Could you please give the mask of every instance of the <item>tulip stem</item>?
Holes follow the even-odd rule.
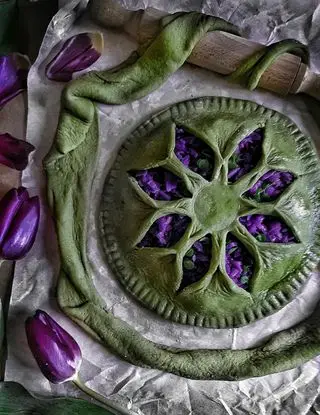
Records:
[[[79,377],[76,377],[73,381],[74,384],[81,390],[86,394],[90,396],[104,405],[105,408],[109,410],[115,415],[133,415],[133,413],[127,409],[123,408],[114,402],[106,398],[88,387],[81,381]]]
[[[4,259],[0,259],[0,268],[5,261]]]

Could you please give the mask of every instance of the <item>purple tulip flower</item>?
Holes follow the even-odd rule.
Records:
[[[82,354],[79,346],[72,336],[65,331],[59,324],[44,311],[37,310],[34,316],[27,319],[25,325],[26,332],[28,343],[32,353],[40,368],[44,376],[51,382],[57,384],[76,379],[82,360]]]
[[[29,153],[35,149],[33,145],[23,140],[20,140],[7,133],[3,133],[5,134],[0,134],[0,163],[5,165],[13,169],[21,171],[25,169],[28,163],[28,159]]]
[[[99,32],[94,33],[82,33],[72,37],[65,42],[59,52],[46,67],[46,75],[48,79],[63,82],[69,82],[72,78],[72,74],[90,67],[101,55],[103,48],[103,35]]]
[[[12,189],[0,200],[0,258],[7,260],[17,260],[23,258],[30,250],[33,246],[39,225],[40,211],[40,205],[38,196],[30,198],[26,189],[22,187],[16,189]]]
[[[30,64],[26,57],[22,55],[17,54],[8,55],[0,56],[0,108],[2,107],[9,101],[24,90],[26,89],[27,85],[27,79],[28,69]]]

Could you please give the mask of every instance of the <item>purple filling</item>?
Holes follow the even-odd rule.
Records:
[[[253,274],[254,270],[254,260],[245,247],[235,236],[228,233],[226,243],[226,254],[225,261],[226,271],[228,275],[232,280],[236,284],[240,287],[244,289],[248,289],[249,281]]]
[[[181,284],[178,291],[180,291],[187,286],[194,283],[198,281],[208,272],[210,265],[212,254],[212,241],[210,236],[206,234],[206,236],[195,242],[186,254],[183,259],[183,276]]]
[[[137,180],[140,187],[151,197],[156,200],[162,200],[169,201],[191,196],[184,184],[182,180],[177,176],[171,172],[161,167],[153,168],[152,169],[135,171],[129,173]]]
[[[176,127],[176,134],[175,147],[174,152],[177,157],[186,167],[202,176],[204,178],[208,180],[212,178],[214,163],[214,153],[212,149],[208,145],[198,138],[192,134],[186,131],[180,127]]]
[[[249,198],[254,199],[259,202],[266,202],[275,200],[295,179],[293,174],[289,172],[283,171],[270,170],[261,177],[244,195]]]
[[[161,217],[154,222],[142,240],[138,245],[138,247],[163,247],[167,248],[172,246],[179,241],[185,232],[188,226],[191,221],[189,217],[182,215],[175,214],[171,214],[166,216]]]
[[[241,217],[239,218],[241,224],[246,227],[249,233],[254,236],[257,240],[261,242],[282,243],[297,243],[296,239],[289,227],[279,218],[272,216],[257,214]]]
[[[246,137],[241,140],[232,156],[230,158],[228,164],[228,179],[230,183],[233,183],[243,176],[256,166],[258,162],[261,157],[262,152],[263,130],[261,129],[257,129]]]

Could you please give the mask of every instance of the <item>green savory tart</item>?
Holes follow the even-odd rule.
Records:
[[[315,265],[315,256],[310,251],[318,244],[319,168],[317,155],[310,140],[304,136],[294,124],[282,115],[251,102],[222,98],[202,98],[173,105],[139,127],[124,143],[105,183],[100,213],[103,245],[112,269],[125,288],[147,307],[164,317],[180,323],[210,327],[233,327],[248,323],[276,311],[293,298]]]

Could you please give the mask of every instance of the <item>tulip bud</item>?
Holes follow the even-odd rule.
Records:
[[[46,67],[46,76],[51,80],[65,82],[70,81],[74,72],[83,70],[91,66],[101,55],[103,48],[103,38],[101,32],[95,33],[83,33],[73,36],[64,43],[60,51]]]
[[[80,347],[70,334],[69,334],[52,318],[45,311],[37,310],[34,316],[27,319],[25,325],[26,332],[28,343],[32,353],[40,368],[44,376],[51,382],[57,384],[76,379],[81,364],[82,358]]]
[[[12,54],[8,55],[0,56],[0,108],[17,95],[21,92],[26,89],[27,85],[27,78],[28,70],[30,63],[28,59],[24,56],[19,54]]]
[[[22,187],[18,189],[12,189],[4,196],[0,202],[0,258],[8,260],[15,260],[23,258],[30,250],[34,243],[39,224],[40,214],[40,205],[38,196],[30,198],[26,189]]]
[[[7,133],[3,134],[0,134],[0,163],[5,165],[11,168],[21,171],[25,169],[28,163],[28,159],[29,153],[34,150],[34,146],[31,144],[23,140],[20,140]]]

